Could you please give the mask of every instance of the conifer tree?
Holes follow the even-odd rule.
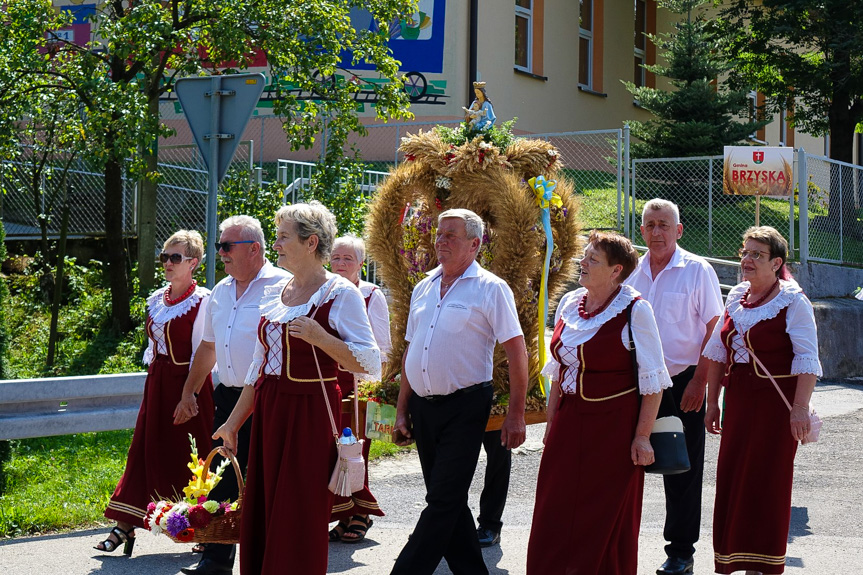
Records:
[[[705,0],[659,0],[658,6],[680,16],[673,32],[646,36],[662,54],[665,64],[646,65],[645,69],[660,77],[666,77],[672,86],[671,90],[636,86],[631,82],[623,82],[641,106],[654,114],[655,118],[645,122],[634,121],[630,123],[631,133],[638,141],[631,145],[632,157],[688,157],[721,154],[724,146],[743,142],[767,122],[750,120],[749,101],[745,90],[733,91],[715,83],[728,71],[730,67],[721,50],[721,40],[711,29],[711,22],[704,13]]]

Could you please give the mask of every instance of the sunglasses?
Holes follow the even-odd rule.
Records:
[[[769,257],[769,254],[770,253],[756,250],[751,250],[741,249],[737,252],[741,260],[749,256],[753,261],[758,261],[762,256]]]
[[[223,251],[226,253],[230,252],[232,248],[235,244],[246,244],[255,243],[255,240],[245,240],[247,241],[225,242],[215,242],[216,251]]]
[[[180,264],[181,262],[193,259],[192,257],[184,256],[178,253],[173,253],[169,254],[165,252],[161,252],[158,257],[159,261],[163,264],[167,263],[169,261],[174,264]]]

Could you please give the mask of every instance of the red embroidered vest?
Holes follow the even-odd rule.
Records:
[[[744,336],[745,345],[748,349],[752,349],[774,378],[797,377],[790,375],[791,367],[794,357],[793,346],[786,327],[787,307],[782,309],[776,317],[756,323]],[[726,310],[724,317],[721,332],[721,338],[726,350],[727,371],[732,367],[734,359],[733,337],[738,333],[731,317]],[[750,357],[750,362],[757,376],[766,379],[768,378]]]
[[[637,397],[638,391],[636,380],[632,365],[631,352],[622,345],[621,334],[627,323],[627,313],[621,312],[601,326],[597,332],[591,339],[577,347],[579,363],[577,376],[577,389],[574,395],[581,401],[589,403],[600,403],[626,396]],[[556,326],[551,343],[551,355],[562,365],[558,380],[562,382],[566,370],[571,368],[562,363],[560,354],[561,338],[564,323],[561,319]],[[635,303],[634,299],[629,308]]]
[[[318,382],[319,379],[311,344],[288,334],[287,326],[282,325],[280,332],[282,347],[282,358],[281,376],[291,381],[306,382]],[[316,352],[324,381],[336,381],[337,362],[319,348]],[[340,337],[337,331],[330,326],[328,318],[334,299],[330,299],[321,306],[314,318],[324,329],[328,333],[336,337]],[[271,322],[262,316],[258,330],[258,338],[265,348],[265,364],[270,361],[271,346],[268,342],[267,335],[271,330]],[[308,315],[314,314],[314,305]],[[263,366],[261,373],[266,373]]]
[[[164,327],[165,346],[167,350],[167,358],[176,365],[190,365],[192,353],[192,334],[194,323],[200,308],[200,301],[190,311],[183,315],[168,321]],[[158,354],[159,347],[155,344],[156,338],[153,331],[153,320],[148,313],[145,326],[147,335],[154,343],[154,352]]]

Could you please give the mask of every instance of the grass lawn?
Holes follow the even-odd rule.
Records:
[[[3,465],[7,478],[5,495],[0,496],[0,537],[9,537],[81,528],[111,523],[102,515],[111,495],[124,470],[126,457],[132,436],[132,429],[12,441],[12,458]],[[375,441],[371,445],[370,460],[391,456],[413,449]]]

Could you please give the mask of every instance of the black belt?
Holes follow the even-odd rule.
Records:
[[[464,395],[472,392],[491,387],[493,382],[488,381],[482,383],[476,384],[469,387],[459,389],[449,394],[441,395],[417,396],[422,399],[431,403],[437,403],[452,399],[460,395]]]

